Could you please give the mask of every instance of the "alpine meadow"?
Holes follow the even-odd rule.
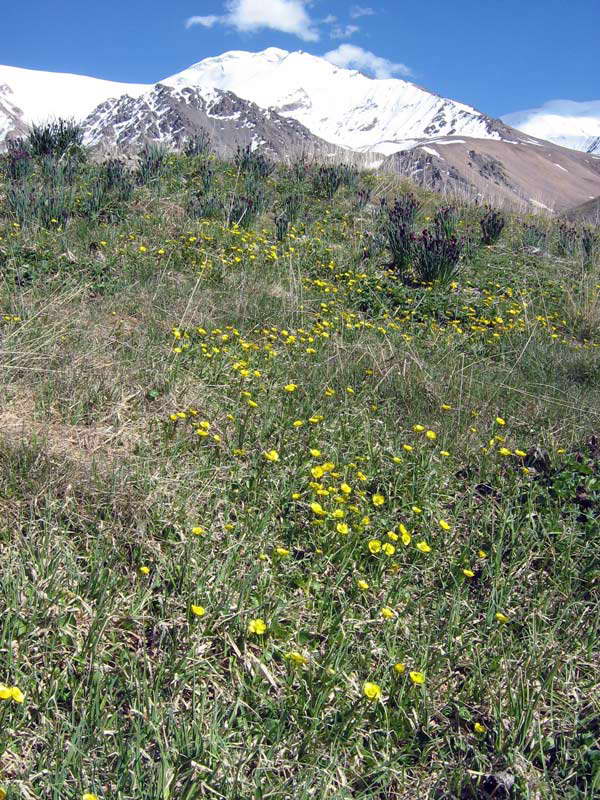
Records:
[[[100,157],[85,147],[79,125],[63,120],[36,126],[9,142],[0,169],[0,799],[22,800],[246,800],[587,800],[600,791],[600,697],[598,683],[600,492],[600,230],[594,222],[488,206],[334,156],[274,158],[247,144],[217,155],[213,132],[191,136],[176,150],[148,142],[135,154]]]

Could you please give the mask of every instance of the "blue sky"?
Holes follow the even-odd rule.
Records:
[[[159,3],[137,0],[106,0],[99,2],[27,0],[23,4],[8,2],[2,10],[2,45],[0,63],[52,71],[65,71],[130,82],[154,82],[205,58],[232,49],[259,50],[272,45],[290,50],[300,49],[319,55],[335,51],[338,62],[408,78],[440,94],[468,103],[494,116],[537,106],[551,99],[600,100],[598,58],[600,51],[600,0],[429,0],[425,3],[384,0],[311,0],[175,0]]]

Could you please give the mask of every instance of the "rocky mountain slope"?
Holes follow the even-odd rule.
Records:
[[[564,215],[567,218],[574,221],[580,220],[600,225],[600,196],[597,197],[587,202],[568,210]]]
[[[176,86],[215,87],[230,91],[265,108],[274,108],[279,114],[296,119],[321,138],[344,147],[356,150],[369,150],[387,154],[394,152],[415,140],[443,135],[455,135],[499,139],[510,135],[509,129],[502,123],[465,104],[441,97],[410,82],[398,79],[372,79],[357,71],[338,67],[324,59],[304,52],[290,52],[276,48],[269,48],[259,53],[232,51],[214,58],[208,58],[163,81],[167,85]]]
[[[180,73],[162,80],[162,84],[178,89],[191,88],[203,92],[216,89],[228,91],[265,109],[272,109],[282,116],[297,120],[317,136],[336,145],[356,150],[368,150],[389,154],[420,139],[444,135],[456,135],[498,139],[510,137],[510,131],[501,121],[492,119],[468,105],[441,97],[410,82],[397,79],[371,79],[357,71],[337,67],[325,59],[302,52],[288,52],[274,47],[258,53],[235,51],[201,61]],[[116,83],[83,76],[27,70],[11,67],[0,67],[0,84],[7,86],[11,101],[22,110],[21,119],[26,123],[42,121],[50,116],[68,116],[82,121],[95,107],[109,99],[124,96],[137,98],[152,91],[152,85]]]
[[[137,149],[147,140],[156,140],[176,149],[201,129],[209,133],[213,149],[219,156],[230,156],[238,146],[259,147],[275,158],[290,158],[297,154],[322,157],[335,154],[338,148],[318,138],[297,121],[285,118],[270,110],[265,110],[229,92],[213,89],[200,90],[188,87],[175,88],[157,84],[152,90],[138,97],[124,96],[101,103],[83,122],[86,144],[110,149],[117,148],[122,150]]]
[[[498,203],[559,211],[589,200],[600,194],[600,156],[567,149],[541,140],[513,141],[509,142],[488,139],[454,138],[445,137],[420,143],[412,148],[389,156],[382,165],[383,169],[406,175],[419,184],[437,190],[494,200]]]

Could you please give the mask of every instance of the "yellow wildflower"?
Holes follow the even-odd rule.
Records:
[[[496,620],[501,623],[505,624],[509,622],[509,617],[504,614],[501,612],[497,612],[495,615]]]
[[[426,553],[430,552],[432,548],[424,541],[421,541],[416,544],[416,548],[420,551],[424,553]]]
[[[267,630],[267,626],[263,619],[259,618],[250,620],[248,627],[248,633],[259,635],[263,635]]]
[[[400,674],[404,674],[406,670],[406,665],[402,662],[398,662],[394,664],[394,669],[396,673]]]
[[[368,582],[360,578],[357,582],[357,586],[360,590],[365,591],[369,589],[369,585]]]
[[[384,606],[380,611],[381,616],[385,618],[386,619],[390,619],[395,617],[396,615],[394,610],[387,606]]]
[[[285,658],[293,663],[298,666],[302,666],[308,664],[308,659],[303,655],[297,651],[291,651],[285,654]]]
[[[382,506],[385,502],[385,498],[382,494],[377,493],[372,496],[372,501],[373,505],[377,507]]]
[[[438,521],[439,526],[445,531],[450,531],[451,527],[449,523],[442,519]]]
[[[266,459],[272,462],[277,462],[279,459],[279,455],[277,451],[273,449],[265,452],[263,454]]]
[[[191,612],[196,616],[201,617],[205,615],[206,611],[204,607],[200,605],[196,605],[192,604],[191,607]]]
[[[412,671],[409,673],[411,681],[415,684],[420,685],[425,684],[425,677],[424,673],[416,671]]]
[[[381,550],[381,541],[377,539],[373,539],[368,542],[368,548],[372,554],[378,554]]]
[[[382,692],[381,688],[378,684],[371,682],[365,682],[363,685],[363,693],[366,698],[372,701],[376,701],[380,699]]]

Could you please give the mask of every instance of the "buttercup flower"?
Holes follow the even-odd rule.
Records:
[[[363,693],[366,698],[373,701],[376,701],[380,699],[382,692],[381,688],[378,684],[371,682],[365,682],[363,685]]]
[[[267,626],[263,619],[259,618],[250,620],[248,627],[248,633],[259,635],[263,635],[267,630]]]

